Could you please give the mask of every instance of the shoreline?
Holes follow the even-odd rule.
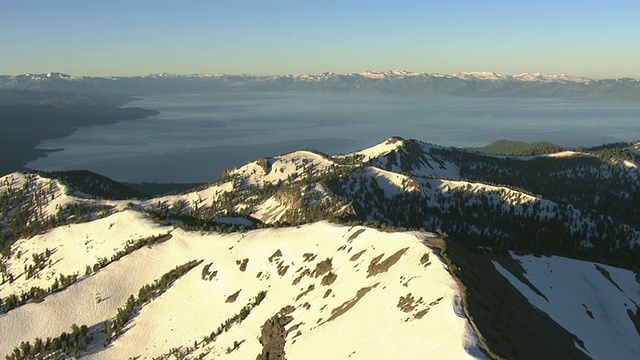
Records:
[[[44,105],[0,105],[0,126],[8,130],[0,135],[0,172],[1,176],[17,171],[28,169],[25,165],[31,161],[44,157],[51,153],[63,149],[37,149],[38,144],[43,140],[61,138],[71,135],[78,129],[84,126],[111,124],[123,121],[140,119],[159,114],[158,110],[140,108],[109,105],[72,105],[66,106]],[[132,98],[124,104],[131,102]]]

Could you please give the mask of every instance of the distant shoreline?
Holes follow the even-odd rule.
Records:
[[[79,128],[85,126],[111,124],[127,120],[140,119],[160,113],[156,110],[108,105],[35,105],[25,104],[13,105],[0,105],[0,125],[4,130],[0,137],[0,176],[25,169],[28,162],[44,157],[53,152],[64,149],[37,149],[38,144],[43,140],[48,139],[62,138],[70,135]]]

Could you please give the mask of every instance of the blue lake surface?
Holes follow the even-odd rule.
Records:
[[[32,168],[43,170],[88,169],[120,181],[139,182],[204,182],[217,179],[226,167],[237,167],[259,157],[270,156],[294,150],[313,148],[330,154],[348,152],[371,146],[391,136],[416,139],[444,146],[471,147],[483,146],[495,140],[548,141],[564,146],[590,146],[622,141],[640,140],[640,102],[613,100],[591,100],[508,98],[468,98],[444,96],[409,96],[405,95],[320,92],[286,93],[218,93],[148,96],[126,105],[159,110],[161,114],[143,119],[123,121],[115,124],[83,127],[68,137],[41,141],[39,149],[63,149],[26,165]]]

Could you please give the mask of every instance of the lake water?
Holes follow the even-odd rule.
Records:
[[[622,141],[640,140],[640,102],[608,100],[527,99],[511,98],[473,98],[345,93],[220,93],[150,96],[132,102],[127,105],[159,110],[161,114],[143,119],[123,121],[115,124],[84,127],[65,138],[40,142],[39,149],[64,149],[27,164],[28,167],[44,170],[87,169],[121,181],[136,182],[204,182],[217,179],[225,168],[240,166],[253,159],[305,148],[313,148],[330,154],[353,151],[373,145],[391,136],[417,139],[445,146],[472,147],[485,145],[495,140],[548,141],[565,146],[589,146]]]

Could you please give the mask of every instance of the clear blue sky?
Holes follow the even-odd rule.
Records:
[[[392,69],[446,73],[465,71],[493,71],[508,74],[527,72],[562,73],[595,78],[629,77],[640,78],[640,0],[569,1],[555,0],[507,1],[427,0],[423,1],[245,0],[172,1],[68,0],[0,0],[0,74],[58,71],[78,75],[141,75],[160,72],[180,73],[277,74],[336,72],[340,73]]]

